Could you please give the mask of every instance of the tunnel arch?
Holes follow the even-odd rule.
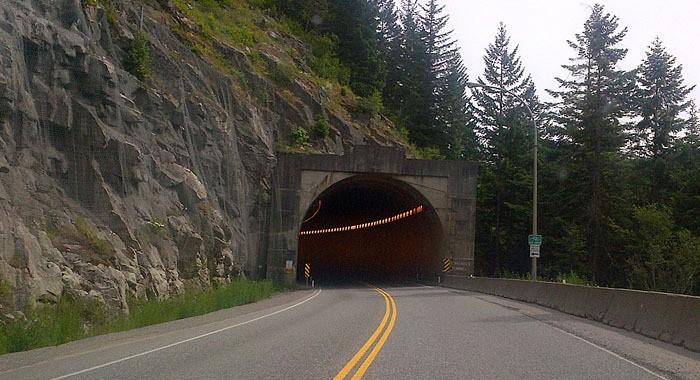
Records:
[[[366,190],[377,194],[365,196],[382,198],[374,203],[390,204],[382,207],[383,212],[415,203],[426,202],[421,226],[429,230],[415,232],[429,242],[432,254],[418,266],[403,265],[404,271],[382,273],[394,275],[412,271],[434,273],[434,263],[440,255],[454,263],[447,271],[454,275],[473,275],[474,233],[476,195],[476,163],[461,161],[438,161],[407,158],[404,150],[388,147],[359,145],[345,155],[277,153],[277,164],[272,178],[269,217],[261,249],[267,254],[256,256],[248,263],[251,273],[257,273],[257,278],[267,278],[278,284],[291,287],[296,286],[300,269],[305,265],[299,261],[299,248],[302,226],[317,199],[345,194],[341,198]],[[417,257],[411,255],[401,256],[385,254],[395,262]],[[371,268],[387,267],[385,262],[368,263]],[[390,225],[395,227],[417,219],[413,217]],[[305,258],[305,243],[301,241],[301,259]],[[383,236],[400,236],[386,231]],[[414,228],[404,224],[404,228]]]
[[[443,227],[437,212],[428,199],[417,189],[408,183],[386,174],[354,174],[330,184],[322,182],[325,189],[309,203],[300,224],[297,256],[298,264],[296,275],[298,281],[305,279],[305,268],[308,263],[313,278],[323,281],[334,281],[351,279],[378,280],[435,279],[440,272],[442,259],[446,256],[444,244],[445,238]]]

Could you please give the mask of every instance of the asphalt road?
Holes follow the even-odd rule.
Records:
[[[0,356],[0,379],[399,379],[700,379],[700,354],[548,309],[486,295],[418,285],[379,285],[375,287],[357,284],[351,286],[325,287],[282,294],[256,304],[229,309],[204,316],[27,352]]]

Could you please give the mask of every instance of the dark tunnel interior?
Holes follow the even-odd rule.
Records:
[[[311,277],[318,283],[358,280],[371,281],[434,280],[440,271],[440,265],[443,254],[444,234],[435,210],[421,194],[406,183],[378,175],[358,175],[339,182],[330,187],[314,200],[304,216],[300,231],[298,250],[297,280],[305,281],[305,264],[309,263]],[[345,228],[349,226],[357,226],[361,228],[352,230],[307,234],[311,231]],[[407,211],[419,208],[421,212],[410,215]],[[386,220],[398,215],[394,220]]]

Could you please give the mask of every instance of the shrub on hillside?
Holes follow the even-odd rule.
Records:
[[[128,54],[124,63],[126,70],[128,71],[142,81],[147,79],[151,74],[151,63],[150,50],[146,36],[143,32],[140,31],[135,34],[129,50]]]

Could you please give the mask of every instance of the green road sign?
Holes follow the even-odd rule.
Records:
[[[541,245],[542,243],[542,235],[528,235],[528,243],[531,245]]]

